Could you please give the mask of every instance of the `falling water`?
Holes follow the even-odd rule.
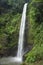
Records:
[[[19,35],[18,48],[17,57],[21,58],[22,61],[23,51],[23,46],[24,36],[25,24],[26,19],[26,15],[27,3],[25,3],[23,10],[21,22]]]
[[[25,27],[26,15],[27,3],[24,5],[22,16],[21,22],[19,35],[18,48],[17,56],[15,57],[11,57],[1,58],[0,61],[0,65],[6,64],[10,65],[8,64],[12,65],[14,62],[14,65],[19,65],[21,63],[23,58],[23,47],[24,35]],[[16,64],[15,63],[16,61]],[[18,63],[19,63],[19,64],[18,64]]]

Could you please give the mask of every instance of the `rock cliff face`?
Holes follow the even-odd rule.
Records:
[[[16,1],[17,0],[14,0],[15,2],[14,4],[12,1],[12,0],[7,0],[4,2],[3,3],[4,0],[0,0],[0,57],[3,56],[11,56],[9,55],[13,56],[16,55],[17,51],[16,53],[17,49],[17,46],[19,34],[20,24],[21,18],[21,14],[23,6],[23,4],[26,2],[24,0],[22,0],[24,1],[20,0],[20,3],[19,0]],[[24,47],[24,52],[26,49],[26,54],[24,56],[27,64],[28,63],[39,61],[43,61],[43,0],[32,0],[28,5],[27,11],[27,15],[26,28],[25,32]],[[13,5],[11,4],[13,3]],[[28,48],[28,52],[27,50]]]
[[[0,0],[0,57],[3,56],[7,56],[11,55],[14,56],[16,52],[17,48],[14,47],[16,46],[17,47],[18,40],[19,34],[20,25],[21,21],[21,17],[23,6],[25,2],[25,0],[19,0],[21,1],[17,0],[18,1],[14,0]],[[14,54],[13,52],[14,50]]]

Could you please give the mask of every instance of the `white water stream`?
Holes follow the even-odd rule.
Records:
[[[26,18],[26,14],[27,4],[27,2],[24,6],[22,15],[21,22],[19,35],[18,48],[17,57],[21,58],[22,61],[23,55],[23,47],[24,35],[25,26]]]

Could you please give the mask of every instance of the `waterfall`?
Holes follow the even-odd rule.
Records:
[[[23,45],[24,37],[25,25],[26,19],[26,15],[27,3],[25,3],[24,6],[22,15],[20,28],[19,35],[18,48],[17,56],[19,59],[20,57],[22,61],[23,53]]]
[[[2,65],[7,64],[12,65],[10,64],[16,62],[17,64],[15,65],[18,65],[17,61],[18,63],[19,61],[19,65],[22,61],[23,57],[23,46],[24,36],[25,26],[26,18],[26,14],[27,4],[27,2],[24,6],[22,15],[20,28],[19,35],[18,47],[17,56],[15,57],[11,57],[1,58],[0,60],[0,64]]]

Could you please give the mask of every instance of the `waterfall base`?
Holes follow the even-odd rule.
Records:
[[[22,58],[18,57],[14,57],[13,61],[14,60],[16,62],[22,62]]]
[[[7,65],[12,64],[21,64],[22,63],[22,59],[18,57],[9,57],[7,58],[1,58],[0,61],[0,65],[9,64]]]

